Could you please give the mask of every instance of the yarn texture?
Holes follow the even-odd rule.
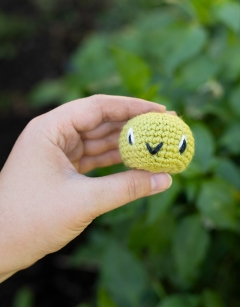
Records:
[[[190,163],[194,154],[194,138],[188,125],[179,117],[166,113],[159,113],[152,112],[140,115],[139,115],[127,122],[124,126],[120,135],[119,142],[119,146],[120,154],[125,165],[131,168],[147,170],[151,172],[166,172],[172,174],[182,172]]]

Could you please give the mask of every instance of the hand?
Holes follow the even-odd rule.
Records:
[[[47,254],[57,251],[82,232],[87,225],[95,218],[104,213],[141,197],[163,191],[171,185],[171,177],[167,174],[152,174],[145,171],[132,170],[99,178],[91,178],[81,175],[95,168],[120,163],[121,159],[118,150],[118,139],[121,128],[127,120],[139,114],[151,111],[165,112],[165,107],[160,105],[133,98],[97,95],[91,97],[70,102],[32,120],[27,126],[18,139],[5,165],[0,174],[0,280],[3,280],[17,271],[29,266]]]

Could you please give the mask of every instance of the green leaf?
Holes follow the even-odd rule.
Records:
[[[233,186],[239,190],[240,190],[240,170],[238,165],[237,165],[232,161],[229,159],[219,158],[215,161],[217,162],[215,168],[214,167],[215,174],[228,182],[233,185]]]
[[[179,79],[178,83],[188,89],[195,89],[209,80],[209,79],[214,77],[218,70],[217,66],[213,61],[206,57],[207,56],[202,55],[191,61],[186,64],[180,72]]]
[[[240,139],[239,135],[240,127],[240,123],[236,122],[234,122],[227,126],[226,130],[223,134],[219,141],[220,145],[222,145],[231,153],[235,154],[239,154],[240,152]]]
[[[138,27],[137,29],[133,24],[133,26],[129,26],[123,29],[122,31],[111,37],[111,45],[117,48],[128,51],[141,57],[144,54],[142,46],[142,33],[138,31]]]
[[[34,305],[34,297],[32,292],[30,288],[23,286],[25,287],[20,288],[14,298],[13,305],[11,306],[16,307],[33,307]]]
[[[142,264],[135,258],[133,254],[122,246],[114,242],[110,242],[105,246],[106,250],[101,268],[101,283],[103,287],[107,290],[116,303],[118,307],[127,306],[139,306],[142,294],[147,284],[147,276],[144,268]]]
[[[129,234],[129,245],[131,249],[137,252],[141,255],[142,251],[148,251],[152,254],[158,255],[169,247],[175,230],[176,225],[175,224],[175,220],[173,215],[169,213],[165,213],[158,217],[155,223],[146,223],[145,216],[138,219],[134,224]]]
[[[36,26],[33,21],[33,19],[27,19],[22,16],[17,14],[13,15],[2,13],[4,11],[1,11],[0,16],[0,25],[1,23],[0,32],[0,40],[4,41],[11,40],[12,42],[16,42],[17,41],[21,38],[26,38],[30,36],[33,32],[33,31],[36,27]]]
[[[217,17],[221,21],[232,30],[236,32],[238,32],[240,29],[240,7],[239,3],[231,1],[226,1],[217,7],[215,12]]]
[[[176,231],[173,241],[173,254],[176,267],[180,280],[182,280],[185,285],[191,285],[196,279],[198,277],[200,266],[204,259],[210,242],[210,238],[208,233],[202,226],[199,216],[193,215],[185,218],[180,222]]]
[[[239,222],[238,209],[234,201],[233,192],[230,186],[225,182],[221,180],[213,180],[209,181],[203,182],[197,202],[197,206],[202,214],[212,222],[213,226],[223,229],[239,230]]]
[[[105,35],[96,34],[88,37],[76,50],[71,57],[70,62],[70,67],[72,67],[73,72],[76,73],[84,86],[90,87],[94,85],[99,82],[101,83],[105,80],[111,79],[116,75],[115,71],[114,62],[111,56],[111,53],[109,49],[109,36]]]
[[[113,301],[106,290],[102,288],[100,288],[98,292],[97,303],[98,301],[98,307],[117,307],[117,306]]]
[[[78,267],[82,265],[86,267],[96,267],[100,266],[105,254],[105,246],[114,239],[113,238],[112,234],[108,233],[102,229],[96,228],[98,229],[93,229],[93,231],[88,234],[88,243],[82,246],[77,247],[72,253],[70,258],[69,260],[69,264],[73,267]]]
[[[135,26],[140,32],[141,33],[148,38],[152,33],[157,32],[158,32],[158,29],[162,29],[170,25],[174,22],[175,17],[174,14],[170,14],[169,11],[158,8],[160,9],[155,8],[155,9],[151,11],[147,14],[144,14],[144,16],[140,16],[135,24]]]
[[[172,73],[177,67],[193,57],[199,53],[204,46],[207,38],[206,33],[204,29],[197,26],[182,26],[178,25],[170,29],[166,33],[164,39],[159,46],[160,49],[162,49],[162,53],[164,54],[163,63],[167,72]]]
[[[198,18],[203,24],[207,23],[208,24],[212,19],[211,13],[211,9],[212,3],[214,0],[191,0],[193,1],[189,1],[195,10],[198,16]],[[189,4],[188,1],[187,3]]]
[[[186,295],[173,295],[166,298],[156,307],[198,307],[199,305],[199,299],[197,296],[188,294],[184,294]]]
[[[230,43],[226,40],[225,45],[220,54],[216,59],[221,67],[221,76],[224,80],[228,80],[233,81],[239,76],[240,72],[240,56],[239,58],[240,50],[240,42],[238,39]]]
[[[124,206],[117,208],[108,212],[100,217],[100,222],[106,225],[115,225],[122,222],[126,221],[132,218],[137,214],[140,209],[141,211],[142,203],[143,205],[145,199],[143,198],[141,198]]]
[[[207,126],[201,123],[197,123],[191,126],[191,127],[195,141],[195,151],[193,159],[186,171],[184,172],[184,176],[189,177],[191,177],[191,175],[204,173],[208,171],[211,165],[215,148],[215,143],[214,138],[211,133]]]
[[[220,297],[217,293],[212,290],[205,290],[203,293],[203,307],[223,307],[225,306],[222,301]]]
[[[240,86],[238,87],[233,89],[229,100],[229,103],[232,110],[233,114],[237,114],[236,115],[240,116]]]
[[[65,87],[64,83],[60,80],[50,80],[46,81],[42,81],[42,82],[37,84],[30,93],[29,96],[29,100],[31,105],[36,106],[42,106],[46,105],[50,103],[60,103],[61,99],[65,92]]]
[[[176,198],[180,190],[180,186],[179,181],[177,178],[173,178],[173,182],[171,187],[168,190],[149,197],[148,201],[147,214],[147,223],[151,224],[155,222],[159,217],[161,215],[168,210],[171,205],[173,205],[174,201]]]
[[[128,90],[132,93],[139,96],[146,90],[149,84],[151,76],[151,72],[149,68],[145,62],[141,58],[136,55],[125,50],[114,47],[112,50],[117,69],[122,79],[123,83]]]
[[[185,186],[185,192],[187,197],[188,203],[195,201],[196,196],[199,189],[199,185],[200,185],[198,176],[195,180],[195,177],[194,179],[192,178],[186,181]]]

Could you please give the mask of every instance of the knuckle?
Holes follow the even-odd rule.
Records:
[[[36,117],[31,120],[24,129],[22,133],[21,134],[19,139],[24,140],[30,140],[36,137],[37,134],[41,134],[39,133],[41,130],[41,116],[37,117]]]
[[[129,180],[128,181],[127,189],[128,195],[128,199],[129,197],[130,202],[135,200],[140,197],[141,191],[141,187],[138,179],[132,176],[131,176]]]
[[[91,100],[92,99],[97,102],[99,102],[99,100],[106,98],[106,95],[104,94],[95,94],[91,96]]]

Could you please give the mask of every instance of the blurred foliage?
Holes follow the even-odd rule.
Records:
[[[70,100],[98,93],[135,96],[154,101],[166,105],[168,109],[175,110],[192,128],[196,141],[196,152],[192,163],[184,173],[173,176],[173,185],[167,192],[140,200],[99,217],[95,222],[85,246],[80,246],[72,255],[68,266],[75,267],[83,266],[98,269],[100,273],[95,300],[79,306],[117,307],[209,307],[240,306],[238,284],[240,269],[240,206],[240,55],[240,5],[238,1],[222,0],[195,0],[191,1],[171,0],[134,0],[117,2],[100,17],[100,30],[89,34],[83,43],[71,55],[64,76],[54,80],[46,80],[36,85],[29,94],[29,102],[34,106],[42,106],[51,103],[60,104]],[[90,175],[101,176],[124,170],[124,166],[115,166],[95,171]],[[45,9],[50,10],[48,2],[38,0]]]
[[[27,21],[20,17],[15,15],[16,16],[8,16],[0,12],[0,59],[7,59],[11,58],[15,56],[17,52],[17,45],[19,41],[28,37],[33,33],[34,33],[34,24],[31,20],[31,22]]]
[[[32,292],[30,288],[24,286],[20,288],[14,298],[13,305],[13,307],[33,307],[34,305],[34,297]]]

